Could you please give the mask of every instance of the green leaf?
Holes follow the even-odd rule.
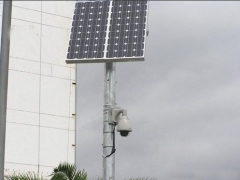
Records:
[[[51,180],[86,180],[87,178],[87,174],[83,169],[82,171],[78,170],[77,169],[76,165],[67,163],[68,162],[63,162],[58,165],[58,167],[54,168],[54,169],[51,175],[49,176],[53,176],[51,178]]]

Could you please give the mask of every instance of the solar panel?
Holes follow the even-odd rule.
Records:
[[[106,36],[108,14],[109,10],[109,6],[110,2],[108,1],[104,1],[100,2],[99,1],[95,2],[90,2],[76,3],[73,19],[71,34],[69,45],[67,59],[74,59],[97,58],[103,58],[104,54],[104,48]]]
[[[148,5],[147,0],[127,1],[128,0],[117,0],[111,1],[108,0],[104,1],[88,1],[84,2],[78,1],[76,4],[73,19],[66,63],[71,63],[113,62],[132,61],[139,61],[144,60],[147,15]]]

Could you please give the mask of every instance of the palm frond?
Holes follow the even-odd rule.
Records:
[[[87,171],[86,173],[84,169],[81,171],[77,171],[74,176],[72,180],[87,180]]]
[[[56,173],[52,176],[51,180],[69,180],[69,179],[65,173],[62,172],[58,172]]]
[[[33,172],[29,172],[27,173],[22,173],[9,175],[5,176],[5,178],[3,179],[8,180],[43,180],[45,179],[38,174]]]
[[[76,165],[67,163],[68,162],[63,162],[58,165],[58,167],[54,168],[54,169],[51,175],[49,176],[52,176],[51,180],[86,180],[87,178],[87,173],[83,170],[84,171],[77,170],[77,169]],[[55,178],[59,177],[58,178],[58,179]]]

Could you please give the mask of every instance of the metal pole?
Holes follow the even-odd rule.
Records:
[[[110,112],[110,107],[114,107],[115,105],[115,94],[116,74],[116,63],[106,63],[105,68],[105,76],[104,97],[104,105],[103,126],[103,156],[107,156],[107,155],[111,154],[113,146],[113,136],[114,136],[113,132],[113,128],[114,128],[112,124],[109,124]],[[115,156],[114,152],[111,156],[107,157],[103,157],[103,180],[114,180],[115,178]]]
[[[8,78],[9,60],[9,56],[10,36],[11,20],[12,4],[12,0],[4,0],[3,3],[2,24],[1,46],[0,65],[0,179],[3,180],[4,178],[4,173],[5,153],[5,146],[6,126],[6,122],[7,102],[7,98]]]

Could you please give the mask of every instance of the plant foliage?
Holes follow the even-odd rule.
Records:
[[[51,175],[49,176],[53,176],[51,178],[51,180],[87,180],[87,174],[83,169],[82,171],[78,170],[77,169],[76,165],[67,163],[68,162],[64,162],[59,164],[58,167],[54,168],[54,169]]]
[[[46,180],[42,177],[41,177],[37,174],[33,172],[30,172],[26,173],[21,173],[17,174],[13,173],[15,174],[5,176],[5,178],[3,179],[8,180]]]

